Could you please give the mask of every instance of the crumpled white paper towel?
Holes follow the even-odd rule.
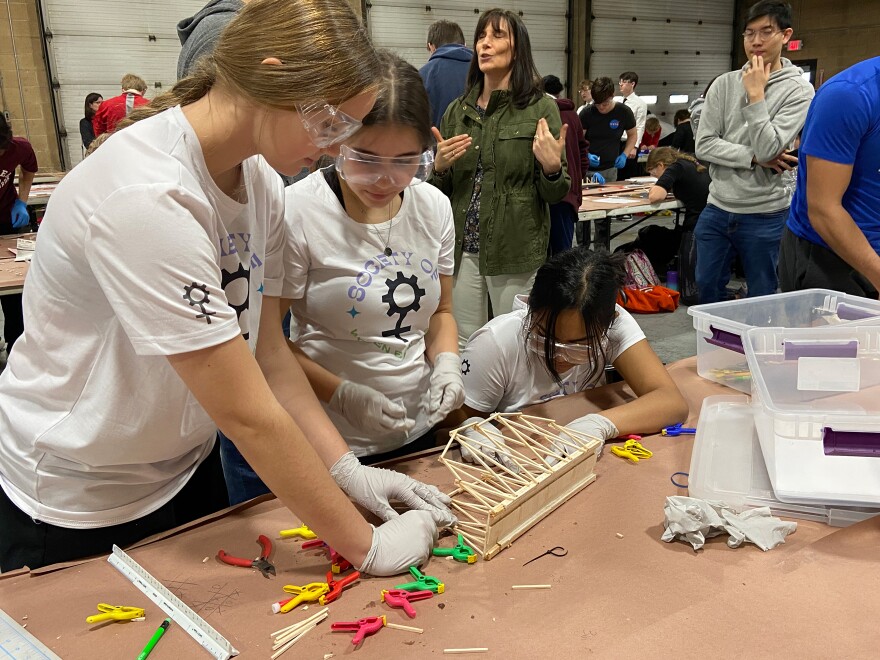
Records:
[[[784,521],[771,515],[770,509],[766,507],[750,509],[740,513],[736,509],[721,502],[715,502],[682,496],[671,496],[666,498],[664,509],[665,517],[665,530],[660,539],[668,543],[680,537],[691,544],[695,550],[703,547],[706,539],[725,533],[729,534],[728,546],[734,548],[739,547],[745,540],[753,543],[765,551],[769,550],[784,542],[786,536],[796,531],[797,523]]]

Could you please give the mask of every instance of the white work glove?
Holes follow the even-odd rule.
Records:
[[[362,565],[358,567],[359,571],[377,576],[389,576],[406,572],[410,566],[419,566],[427,561],[438,540],[438,530],[431,515],[423,511],[408,511],[374,528],[371,547]]]
[[[414,428],[415,421],[406,417],[406,409],[400,404],[392,401],[382,393],[368,386],[343,380],[336,389],[328,405],[331,410],[343,416],[349,423],[365,432],[386,434],[392,432],[407,434]]]
[[[451,498],[432,485],[425,484],[395,471],[362,465],[353,452],[347,452],[330,468],[330,473],[338,485],[352,500],[374,513],[384,521],[389,521],[399,516],[389,502],[393,499],[399,501],[409,508],[426,512],[432,517],[436,527],[452,527],[458,520],[447,506],[451,503]]]
[[[519,467],[511,458],[499,429],[490,422],[478,417],[470,417],[462,426],[466,426],[475,422],[482,422],[477,425],[487,433],[502,446],[498,446],[474,427],[466,429],[463,434],[476,448],[478,452],[484,455],[483,460],[489,458],[494,460],[516,473],[520,471]],[[465,444],[460,444],[461,458],[468,463],[477,464],[478,462],[473,452]]]
[[[437,355],[434,360],[433,370],[430,379],[430,388],[428,396],[428,423],[432,427],[443,420],[450,412],[459,408],[464,401],[465,393],[461,372],[461,363],[460,358],[456,353],[444,352]]]
[[[619,432],[615,425],[607,418],[599,414],[594,413],[576,419],[564,426],[592,438],[600,440],[601,444],[596,450],[597,461],[601,455],[605,442],[618,436]],[[556,450],[566,456],[573,452],[574,448],[560,442],[554,442],[553,445]],[[559,435],[578,446],[584,442],[581,438],[563,432]],[[560,461],[551,455],[548,460],[551,466]]]

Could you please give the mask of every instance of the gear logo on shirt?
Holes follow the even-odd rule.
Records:
[[[249,340],[249,328],[246,327],[248,319],[243,322],[242,317],[249,309],[249,289],[250,285],[249,270],[239,262],[236,271],[227,271],[225,268],[221,269],[221,285],[227,297],[227,303],[237,314],[239,325],[242,330],[242,335],[245,340]],[[241,284],[233,284],[241,280]]]
[[[211,324],[211,317],[218,312],[207,311],[207,306],[210,302],[208,287],[204,284],[200,284],[193,282],[188,286],[184,286],[184,292],[183,297],[191,307],[199,307],[201,313],[196,315],[196,319],[205,318],[208,324]]]
[[[620,121],[616,119],[612,119],[609,123],[609,127],[613,130],[617,130],[620,125]]]
[[[382,337],[393,336],[405,342],[409,341],[401,335],[411,330],[412,326],[402,326],[407,313],[420,310],[420,300],[426,293],[425,289],[419,287],[418,277],[414,274],[409,277],[405,276],[403,272],[397,270],[397,277],[393,280],[386,278],[385,282],[388,287],[388,292],[382,296],[382,301],[388,305],[387,316],[400,315],[393,329],[382,331]],[[399,287],[408,287],[410,292],[403,291],[398,297]],[[411,293],[411,300],[406,301],[407,293]]]
[[[461,371],[462,375],[467,375],[470,373],[471,367],[470,362],[467,358],[462,361],[461,367]]]

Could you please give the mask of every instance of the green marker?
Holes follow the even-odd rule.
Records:
[[[166,618],[157,630],[153,635],[137,658],[137,660],[144,660],[147,658],[172,622],[170,618]]]

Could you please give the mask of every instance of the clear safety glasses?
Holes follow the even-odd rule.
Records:
[[[394,186],[402,188],[426,181],[432,172],[434,157],[433,152],[429,150],[417,155],[398,157],[383,157],[361,152],[343,144],[336,160],[336,169],[340,176],[349,183],[361,185],[374,185],[384,178]]]
[[[341,142],[350,137],[360,129],[362,125],[360,121],[346,114],[334,106],[322,101],[317,101],[312,103],[296,104],[296,108],[300,116],[303,125],[309,135],[311,141],[316,147],[325,148]]]
[[[554,342],[554,358],[563,360],[569,364],[574,365],[588,364],[592,361],[594,352],[591,346],[584,344],[578,344]],[[533,352],[543,358],[545,349],[546,340],[544,336],[531,332],[528,336],[528,348]]]

